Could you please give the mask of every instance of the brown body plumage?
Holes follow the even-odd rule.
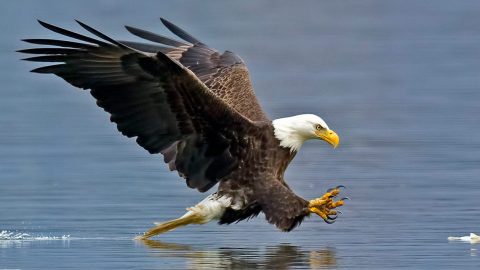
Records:
[[[138,144],[153,154],[162,153],[171,170],[177,170],[180,176],[185,178],[188,186],[204,192],[219,182],[218,191],[211,201],[219,202],[219,198],[228,198],[226,203],[221,204],[220,211],[211,217],[193,212],[156,230],[151,235],[191,223],[203,223],[215,218],[221,223],[231,223],[254,216],[263,210],[268,221],[282,230],[289,231],[301,222],[303,218],[313,212],[311,203],[294,194],[284,180],[284,172],[298,149],[288,135],[283,135],[285,125],[280,130],[266,117],[255,96],[246,65],[237,55],[228,51],[220,53],[206,45],[171,23],[162,19],[165,26],[185,41],[179,41],[131,27],[126,28],[133,34],[161,45],[122,41],[117,41],[80,22],[82,27],[102,40],[94,39],[42,22],[43,26],[55,32],[84,42],[43,39],[26,39],[29,43],[56,46],[52,48],[38,48],[21,50],[21,52],[41,55],[25,59],[40,62],[59,62],[59,64],[37,68],[32,72],[56,74],[75,86],[90,90],[98,105],[111,114],[111,121],[116,123],[119,131],[129,137],[135,137]],[[338,138],[320,118],[319,124],[312,122],[319,134],[333,139],[332,144],[338,144]]]

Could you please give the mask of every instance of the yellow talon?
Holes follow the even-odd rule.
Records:
[[[309,206],[310,208],[324,205],[328,203],[328,200],[327,200],[322,197],[323,198],[318,198],[310,201],[309,204]]]
[[[338,200],[340,201],[334,202],[332,203],[332,207],[330,208],[335,208],[341,206],[345,205],[344,204],[344,201],[342,200]]]
[[[332,189],[325,193],[322,197],[315,199],[309,201],[309,211],[316,214],[322,218],[325,222],[329,223],[333,223],[335,219],[338,212],[332,209],[344,205],[344,200],[332,201],[340,192],[339,187]]]
[[[312,207],[311,209],[310,207],[310,211],[318,215],[323,219],[325,220],[328,219],[327,214],[324,213],[324,212],[317,208]]]

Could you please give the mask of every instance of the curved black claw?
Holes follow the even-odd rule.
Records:
[[[343,185],[339,185],[333,188],[330,188],[326,191],[329,192],[330,192],[336,189],[340,189],[341,188],[345,189],[347,188]]]
[[[334,220],[324,219],[324,223],[325,222],[328,224],[332,224],[336,221]]]
[[[339,199],[341,200],[350,200],[350,198],[348,197],[344,197],[344,198]]]
[[[334,221],[335,220],[337,219],[338,215],[327,215],[327,219],[330,220]]]

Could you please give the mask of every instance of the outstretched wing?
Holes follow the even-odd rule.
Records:
[[[24,60],[43,62],[58,62],[58,64],[38,68],[31,71],[38,73],[50,73],[58,75],[73,85],[85,89],[91,89],[90,93],[97,99],[97,104],[111,115],[111,121],[115,122],[119,131],[129,137],[137,137],[136,142],[151,153],[162,153],[171,170],[176,169],[180,175],[186,178],[188,186],[203,192],[212,187],[215,183],[235,169],[244,150],[245,142],[254,138],[248,134],[259,129],[254,123],[231,108],[221,99],[216,96],[190,71],[161,52],[155,53],[145,53],[129,47],[80,22],[81,26],[103,40],[91,38],[40,21],[41,26],[58,33],[76,39],[76,41],[45,39],[26,39],[29,43],[55,46],[21,50],[20,53],[41,54]]]
[[[228,50],[221,54],[216,50],[209,47],[172,23],[164,19],[161,19],[162,23],[172,32],[184,41],[178,41],[150,32],[136,28],[127,26],[127,30],[137,36],[156,43],[162,44],[162,46],[157,46],[148,44],[122,41],[122,43],[139,50],[155,53],[161,51],[179,62],[193,72],[213,93],[219,97],[227,104],[252,121],[257,121],[268,120],[257,100],[254,91],[247,67],[241,58]]]

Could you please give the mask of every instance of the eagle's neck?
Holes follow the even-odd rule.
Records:
[[[289,148],[291,152],[295,152],[299,150],[303,144],[308,138],[301,133],[295,126],[295,117],[289,117],[285,118],[276,119],[271,123],[273,124],[275,137],[279,140],[281,147]]]

